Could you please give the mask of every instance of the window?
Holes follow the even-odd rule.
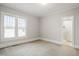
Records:
[[[25,36],[26,34],[26,23],[25,19],[19,18],[18,19],[18,36],[21,37]]]
[[[2,16],[2,23],[1,28],[2,26],[1,30],[2,28],[1,33],[2,36],[0,37],[3,39],[10,39],[14,38],[15,39],[21,37],[26,37],[26,19],[22,18],[18,16],[15,16],[8,14],[3,13]]]
[[[12,16],[4,15],[4,38],[10,38],[15,37],[15,17]]]
[[[1,16],[2,22],[0,22],[4,25],[1,25],[1,38],[2,40],[5,39],[7,40],[8,38],[8,40],[12,39],[16,39],[17,38],[18,39],[20,37],[26,37],[26,19],[22,17],[12,15],[4,13],[0,14],[3,16]],[[6,40],[4,40],[4,41],[5,41]]]

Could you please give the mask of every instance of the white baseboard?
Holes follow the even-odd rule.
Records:
[[[31,38],[29,39],[25,39],[13,40],[2,42],[0,42],[0,48],[2,48],[10,46],[19,44],[29,42],[34,41],[39,39],[37,38]]]
[[[62,42],[56,41],[52,39],[48,38],[39,38],[42,40],[47,41],[53,43],[55,43],[61,45],[64,43]],[[79,50],[79,45],[77,45],[73,46],[75,45],[71,46],[74,48],[78,48]]]
[[[79,45],[75,45],[74,49],[75,48],[78,48],[79,50]]]
[[[61,45],[63,43],[58,41],[57,41],[47,38],[39,38],[42,40],[48,41],[54,43]]]
[[[19,44],[23,43],[32,42],[30,41],[40,40],[38,39],[46,41],[53,43],[57,43],[56,44],[62,45],[62,42],[56,41],[52,39],[47,38],[43,38],[39,37],[38,38],[34,38],[24,39],[16,40],[12,41],[0,42],[0,48],[2,48],[10,46]],[[74,49],[75,48],[79,48],[79,45],[75,45]]]

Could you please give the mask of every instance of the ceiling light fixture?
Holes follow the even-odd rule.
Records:
[[[48,4],[44,2],[40,4],[44,5]]]

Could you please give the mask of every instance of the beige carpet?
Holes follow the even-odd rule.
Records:
[[[71,47],[64,45],[59,45],[48,42],[40,40],[38,41],[36,41],[32,42],[19,45],[6,48],[2,49],[0,49],[0,55],[3,56],[76,56],[74,55],[78,56],[79,54],[79,50],[77,49],[75,49]]]

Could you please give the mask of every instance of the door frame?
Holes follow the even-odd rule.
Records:
[[[61,40],[63,45],[63,31],[62,26],[64,19],[68,19],[66,18],[70,19],[68,18],[72,19],[72,47],[75,48],[75,44],[74,33],[74,16],[64,16],[66,17],[62,17],[62,21],[61,28]]]

